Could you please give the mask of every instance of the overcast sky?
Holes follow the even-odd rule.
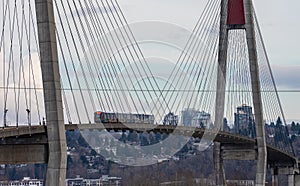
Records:
[[[254,5],[260,25],[270,61],[279,91],[282,90],[286,92],[280,92],[280,97],[287,120],[296,120],[300,122],[300,95],[300,45],[298,44],[300,41],[300,13],[299,9],[300,5],[300,0],[287,0],[283,1],[275,0],[254,0]],[[118,0],[129,23],[134,23],[148,21],[157,21],[170,23],[176,25],[184,31],[192,31],[205,5],[208,0]],[[164,46],[161,46],[152,51],[151,56],[160,56],[165,54]],[[173,47],[172,50],[168,51],[170,56],[179,49]],[[172,61],[177,60],[173,56]],[[2,3],[0,3],[1,11],[2,9]],[[185,43],[181,41],[183,47]],[[169,38],[163,38],[159,41]],[[2,55],[0,52],[0,60]]]
[[[276,0],[253,0],[255,8],[270,61],[276,81],[279,90],[298,91],[300,90],[300,45],[298,44],[300,41],[300,13],[299,9],[300,5],[300,0],[288,0],[284,1]],[[189,30],[192,30],[207,0],[120,0],[119,2],[129,22],[129,23],[153,20],[162,21],[177,24]],[[280,93],[281,101],[284,109],[285,115],[288,120],[296,120],[300,121],[300,109],[298,109],[300,105],[300,92],[288,93]]]

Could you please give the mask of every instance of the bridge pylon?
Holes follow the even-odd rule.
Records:
[[[66,157],[67,159],[66,150],[66,141],[64,119],[63,109],[62,104],[60,76],[59,72],[57,48],[56,37],[55,24],[53,6],[53,0],[35,0],[36,8],[38,30],[41,66],[43,83],[45,108],[47,125],[48,149],[49,156],[48,159],[48,166],[46,180],[46,186],[61,186],[65,185],[66,173]]]
[[[245,31],[249,57],[249,65],[251,78],[252,92],[252,96],[255,115],[256,135],[256,144],[254,156],[257,161],[256,177],[255,186],[264,186],[266,181],[267,161],[267,151],[265,133],[263,118],[263,112],[259,77],[258,58],[256,46],[256,41],[254,27],[254,16],[252,0],[221,0],[221,7],[220,31],[219,40],[218,65],[217,87],[216,100],[216,109],[215,122],[218,127],[222,128],[223,123],[225,99],[226,77],[227,60],[228,42],[228,36],[229,30],[241,29]],[[216,185],[226,185],[223,165],[216,165],[222,163],[224,160],[215,161],[215,166]],[[214,154],[220,154],[222,146],[218,145],[214,150]],[[214,157],[222,159],[222,155],[213,155]]]

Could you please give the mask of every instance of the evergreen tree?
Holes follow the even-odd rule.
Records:
[[[280,117],[278,117],[276,123],[276,127],[280,128],[282,126],[282,122]]]
[[[297,128],[295,123],[294,120],[291,124],[291,131],[296,132],[297,130]]]
[[[277,144],[280,140],[281,142],[281,120],[279,116],[276,122],[275,129],[275,138],[274,136],[275,144]]]
[[[152,145],[158,143],[157,139],[155,137],[154,133],[150,133],[149,136],[150,145]]]
[[[161,133],[157,133],[155,134],[155,138],[157,142],[157,143],[161,141],[162,136]]]
[[[120,139],[118,140],[125,143],[127,138],[127,137],[125,133],[126,132],[123,132]]]
[[[146,134],[141,134],[140,136],[140,140],[141,146],[145,146],[149,145],[149,143],[148,138],[144,135]]]
[[[275,128],[275,126],[274,122],[271,122],[270,127]]]

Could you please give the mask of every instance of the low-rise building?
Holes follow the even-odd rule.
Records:
[[[39,179],[32,179],[29,177],[25,177],[21,180],[9,181],[0,181],[0,186],[42,186],[44,185],[44,181]]]
[[[72,178],[66,179],[66,186],[120,186],[121,184],[121,180],[123,180],[119,177],[111,177],[107,175],[103,175],[101,178],[97,179],[88,179],[82,178],[79,176],[75,177],[77,178]]]

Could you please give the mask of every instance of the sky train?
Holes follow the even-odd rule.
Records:
[[[150,124],[154,124],[155,120],[155,119],[154,115],[146,114],[141,114],[121,113],[114,113],[98,111],[94,113],[94,119],[95,123],[123,123]],[[177,116],[172,113],[170,113],[165,116],[163,121],[163,125],[177,125],[178,123],[178,116]]]
[[[144,114],[140,114],[122,113],[113,113],[97,111],[97,112],[94,113],[94,119],[95,123],[123,123],[133,123],[150,124],[154,124],[154,119],[155,121],[154,115]]]

